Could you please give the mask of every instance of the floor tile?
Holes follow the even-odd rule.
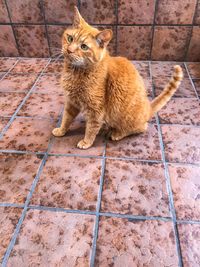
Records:
[[[169,164],[169,171],[174,200],[175,209],[176,209],[177,218],[179,219],[200,220],[200,190],[199,192],[200,186],[200,167],[193,165],[179,165]]]
[[[167,161],[172,162],[198,163],[200,163],[200,144],[199,140],[200,132],[200,128],[196,127],[180,126],[167,125],[163,125],[162,128],[162,133],[165,149],[165,153]]]
[[[7,73],[5,72],[0,72],[0,79],[4,78],[2,77]]]
[[[152,87],[153,87],[152,82],[150,78],[145,78],[144,81],[145,87],[147,91],[148,96],[152,96],[151,97],[153,96],[153,92]]]
[[[57,266],[64,267],[68,266],[72,267],[79,266],[89,266],[90,250],[91,250],[94,220],[93,216],[83,215],[68,214],[61,212],[57,213],[47,211],[29,210],[23,223],[20,233],[8,262],[8,267],[19,266],[24,266],[24,262],[28,266]]]
[[[42,71],[47,64],[48,63],[48,59],[36,58],[30,58],[28,59],[20,59],[19,61],[12,70],[11,72],[14,73],[29,73],[33,72],[34,73],[38,73]]]
[[[194,84],[199,97],[200,97],[200,79],[198,80],[193,80],[193,82]]]
[[[5,127],[9,120],[9,118],[1,118],[0,116],[0,131]]]
[[[20,116],[42,117],[53,118],[57,119],[58,117],[61,113],[63,109],[64,105],[64,97],[61,95],[53,94],[31,94],[23,106],[20,110],[18,114]]]
[[[200,266],[200,255],[199,251],[200,245],[200,225],[188,224],[182,224],[178,226],[179,236],[181,244],[181,249],[183,260],[184,267],[196,267]]]
[[[8,74],[4,79],[0,81],[0,91],[6,92],[13,91],[28,91],[33,85],[37,77],[37,74]]]
[[[56,74],[54,73],[52,74],[46,74],[41,76],[37,82],[35,88],[34,87],[34,92],[41,93],[45,93],[50,94],[54,93],[63,94],[64,92],[64,91],[61,86],[60,79],[61,79],[60,74]]]
[[[61,60],[56,60],[58,61],[52,60],[45,70],[45,73],[58,73],[62,72],[63,68],[63,61]]]
[[[149,124],[149,126],[146,132],[142,134],[130,136],[131,137],[127,137],[120,141],[109,141],[107,147],[106,154],[107,156],[118,157],[130,157],[140,159],[156,160],[160,160],[161,159],[161,155],[159,143],[158,133],[157,126]]]
[[[193,62],[195,63],[187,63],[187,66],[190,74],[192,78],[200,78],[200,63],[196,62],[198,63]]]
[[[96,211],[97,194],[98,195],[100,177],[101,175],[101,159],[66,157],[62,157],[49,157],[46,163],[32,198],[31,204],[36,205],[65,208],[69,209],[90,210]]]
[[[5,207],[0,207],[0,263],[2,262],[3,258],[4,255],[6,251],[12,237],[12,235],[16,226],[21,215],[22,209],[17,208]]]
[[[47,119],[24,118],[19,118],[19,117],[14,120],[14,121],[3,137],[0,141],[0,149],[19,150],[24,151],[24,150],[28,151],[43,152],[47,150],[48,142],[50,140],[52,129],[57,125],[54,121]]]
[[[80,140],[84,138],[85,128],[85,121],[80,117],[78,117],[71,125],[68,131],[64,137],[56,137],[54,138],[52,146],[49,153],[64,154],[87,155],[92,156],[102,156],[104,151],[104,138],[102,135],[98,135],[95,140],[93,146],[86,150],[84,150],[77,148],[77,145]]]
[[[25,201],[30,189],[31,185],[36,174],[41,160],[36,157],[37,156],[32,155],[28,155],[6,154],[0,154],[0,174],[1,178],[0,193],[0,202],[9,203],[14,203],[23,204]]]
[[[190,98],[174,98],[169,101],[166,106],[164,106],[159,112],[160,123],[173,124],[194,125],[200,125],[200,104],[199,100]]]
[[[190,78],[184,78],[182,81],[180,86],[172,97],[196,97],[196,94],[194,89],[189,79]],[[166,85],[170,82],[170,77],[165,77],[161,76],[153,79],[154,88],[155,90],[155,94],[156,96],[160,94],[164,89]]]
[[[6,72],[11,68],[12,68],[15,63],[16,63],[17,59],[18,58],[0,58],[0,72]]]
[[[171,222],[151,221],[140,221],[116,218],[106,218],[102,217],[100,222],[99,229],[99,233],[97,242],[96,267],[119,266],[124,266],[128,267],[137,266],[169,266],[178,267],[178,259],[176,253],[175,241],[172,224]]]
[[[171,77],[173,73],[174,69],[173,67],[178,64],[179,65],[182,67],[184,76],[186,78],[188,77],[187,72],[185,68],[184,63],[170,62],[153,62],[151,63],[152,77],[156,77],[158,78],[160,76],[164,77],[168,76]]]
[[[132,161],[128,161],[106,160],[106,170],[105,174],[104,181],[101,210],[107,212],[126,214],[150,216],[162,216],[169,217],[168,197],[166,189],[166,183],[164,173],[164,169],[161,164],[157,164],[137,163]]]
[[[1,93],[0,91],[0,106],[1,114],[2,116],[6,116],[13,115],[15,111],[24,98],[26,94],[22,93]]]
[[[133,64],[139,72],[141,76],[145,79],[146,78],[150,78],[150,77],[149,63],[148,62],[136,61],[132,61]]]

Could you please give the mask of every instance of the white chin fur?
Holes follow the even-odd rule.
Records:
[[[72,61],[72,65],[77,66],[83,66],[84,64],[84,60],[80,60],[82,61]]]

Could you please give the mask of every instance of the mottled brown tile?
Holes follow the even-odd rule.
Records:
[[[71,154],[97,156],[102,156],[104,151],[104,137],[100,135],[97,136],[94,143],[92,147],[86,150],[82,150],[78,148],[77,149],[77,145],[80,140],[84,138],[85,128],[85,121],[80,117],[78,117],[71,125],[68,131],[64,137],[60,137],[54,138],[52,146],[50,150],[51,153],[62,154]]]
[[[63,69],[63,60],[56,60],[52,59],[50,63],[48,65],[44,72],[47,73],[61,73]]]
[[[76,0],[57,0],[56,2],[54,1],[48,0],[44,0],[45,12],[45,17],[47,22],[50,23],[70,23],[72,22],[73,14],[73,8],[75,4],[77,7],[78,1]]]
[[[173,96],[174,97],[182,97],[187,98],[185,97],[191,98],[195,98],[196,96],[195,90],[194,89],[189,78],[184,78],[181,83],[181,84]],[[169,83],[170,79],[170,77],[164,76],[162,74],[162,76],[154,78],[153,79],[155,95],[157,96],[158,95],[164,90],[165,86]]]
[[[97,242],[96,265],[97,267],[118,266],[165,266],[178,267],[178,260],[176,252],[175,237],[174,238],[173,226],[171,222],[151,221],[140,221],[128,219],[114,218],[106,218],[102,217],[100,221],[98,238]]]
[[[3,258],[11,239],[15,228],[21,215],[22,209],[17,208],[5,207],[0,207],[0,263],[2,262]]]
[[[179,219],[200,220],[200,167],[193,165],[177,165],[169,164],[169,171],[173,195],[177,218]]]
[[[57,119],[61,112],[64,106],[64,98],[62,95],[54,94],[53,95],[47,94],[31,94],[23,106],[20,110],[18,114],[20,116],[42,117]]]
[[[101,159],[86,158],[64,157],[52,157],[51,155],[48,159],[34,193],[30,204],[37,205],[65,208],[69,209],[90,210],[96,211],[96,205],[99,187],[99,182],[101,174]]]
[[[199,100],[195,99],[187,98],[174,98],[169,101],[166,106],[164,106],[159,112],[160,123],[173,124],[194,125],[196,125],[200,126],[200,104]]]
[[[198,80],[193,80],[193,82],[199,97],[200,97],[200,79]]]
[[[197,0],[198,4],[196,10],[194,21],[194,23],[199,24],[200,24],[200,0]]]
[[[181,125],[177,126],[169,125],[163,125],[162,128],[162,133],[165,149],[166,159],[171,162],[175,162],[196,163],[200,163],[200,144],[199,140],[200,132],[200,128],[196,127],[181,126]]]
[[[149,63],[147,62],[137,61],[133,61],[133,64],[139,72],[140,74],[143,78],[143,79],[150,78],[150,76]]]
[[[193,17],[195,11],[196,3],[195,1],[187,0],[182,1],[180,0],[159,0],[157,5],[156,22],[158,24],[192,24]]]
[[[200,59],[200,51],[199,47],[200,39],[200,26],[193,26],[193,30],[188,51],[187,58],[188,61],[198,61],[199,63]]]
[[[21,56],[30,57],[47,57],[49,56],[49,52],[46,34],[45,31],[45,26],[43,25],[29,25],[23,26],[15,25],[14,28],[19,47],[20,53]]]
[[[26,266],[37,266],[35,265],[44,266],[58,266],[62,267],[67,266],[73,267],[78,266],[89,266],[93,234],[94,216],[88,215],[67,214],[62,212],[57,213],[48,211],[29,210],[23,223],[21,230],[8,262],[8,267],[19,266],[24,266],[24,262],[26,262]]]
[[[149,124],[149,126],[146,132],[142,134],[130,136],[131,137],[127,137],[120,141],[109,141],[109,142],[107,146],[107,156],[118,157],[129,157],[141,159],[157,160],[161,160],[161,155],[159,143],[158,132],[157,127],[154,125]]]
[[[38,73],[42,71],[47,64],[48,63],[48,59],[36,58],[31,58],[29,59],[20,59],[11,72],[14,73],[29,73],[33,72],[34,73]]]
[[[40,164],[41,160],[36,157],[37,156],[32,155],[28,155],[6,154],[0,154],[0,174],[1,178],[0,195],[0,202],[13,203],[24,204],[34,178],[36,174]]]
[[[200,225],[190,224],[180,224],[179,226],[178,224],[178,229],[180,241],[184,267],[190,267],[194,266],[195,267],[200,266],[200,256],[199,252],[200,242]]]
[[[0,72],[6,72],[13,67],[14,63],[15,64],[17,60],[16,58],[0,58]]]
[[[190,37],[191,27],[185,26],[156,26],[155,28],[154,35],[152,51],[152,59],[155,60],[172,60],[183,61],[185,58],[186,51],[187,49],[187,45]]]
[[[164,167],[160,164],[155,164],[139,163],[128,161],[106,160],[106,169],[105,173],[102,200],[101,210],[105,212],[111,212],[115,213],[126,214],[150,216],[164,216],[169,217],[168,197],[166,189],[166,183],[164,173]]]
[[[3,130],[4,126],[5,127],[9,120],[8,118],[1,118],[0,116],[0,131]]]
[[[0,23],[9,23],[10,21],[7,10],[6,5],[4,0],[0,0]]]
[[[22,101],[25,96],[25,94],[23,93],[1,93],[0,91],[0,108],[1,116],[6,116],[13,115],[13,114],[19,105]]]
[[[200,78],[200,63],[187,63],[187,66],[190,74],[192,78]]]
[[[6,73],[7,72],[0,72],[0,81]]]
[[[141,0],[129,0],[127,1],[123,0],[119,0],[118,3],[118,18],[119,24],[152,24],[153,22],[154,13],[155,5],[155,0],[139,1]]]
[[[124,56],[128,57],[129,59],[144,60],[149,59],[150,53],[151,44],[152,32],[152,27],[150,26],[121,26],[119,27],[118,28],[118,54]]]
[[[184,63],[177,62],[171,61],[173,62],[151,62],[152,77],[155,78],[167,79],[167,81],[170,79],[165,77],[171,77],[173,75],[174,67],[176,64],[180,65],[183,71],[184,78],[188,78],[188,75],[186,69],[184,65]]]
[[[0,25],[0,57],[5,56],[17,56],[19,55],[16,43],[12,29],[13,28],[9,25]]]
[[[11,18],[12,22],[15,23],[43,23],[44,21],[42,11],[42,4],[40,0],[36,0],[32,1],[28,0],[8,0],[7,2]]]
[[[0,81],[0,91],[5,92],[17,91],[18,92],[22,91],[24,92],[30,90],[34,83],[37,77],[37,74],[8,74],[4,79]]]
[[[64,31],[67,27],[68,26],[58,25],[48,25],[47,28],[49,38],[50,48],[51,53],[52,57],[56,56],[57,54],[61,52],[61,47],[62,45],[61,38]]]
[[[51,132],[54,127],[56,126],[54,121],[47,119],[23,118],[16,118],[1,140],[0,141],[0,149],[9,149],[14,150],[43,152],[47,150],[48,142],[51,136]]]
[[[63,94],[64,92],[61,86],[60,79],[60,74],[56,74],[52,73],[53,74],[46,74],[41,76],[37,82],[35,87],[33,91],[38,93],[55,94],[55,93],[59,94]]]
[[[115,0],[82,0],[80,10],[81,14],[85,20],[89,23],[96,24],[113,24],[116,22],[115,5]]]

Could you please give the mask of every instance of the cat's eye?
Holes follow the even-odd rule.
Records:
[[[70,35],[68,35],[67,39],[69,43],[72,43],[73,41],[73,37]]]
[[[82,50],[86,51],[90,48],[85,44],[82,44],[81,47]]]

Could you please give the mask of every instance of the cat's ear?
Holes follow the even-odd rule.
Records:
[[[84,24],[84,23],[86,24],[85,20],[83,19],[79,12],[78,8],[75,6],[74,7],[74,12],[73,25],[76,29],[77,28]]]
[[[106,47],[112,38],[113,34],[112,30],[108,29],[106,29],[104,30],[99,33],[98,34],[96,37],[97,42],[98,42],[101,48]]]

